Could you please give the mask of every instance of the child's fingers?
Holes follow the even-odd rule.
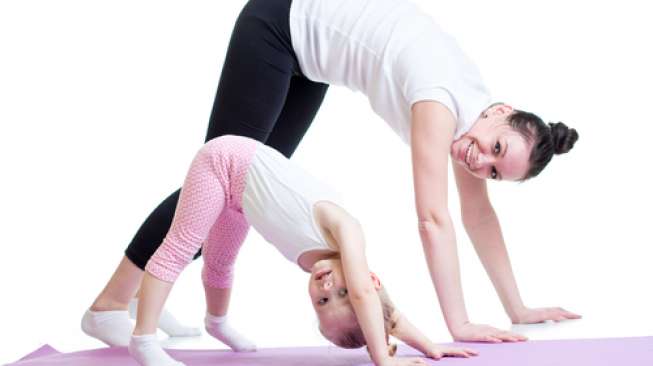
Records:
[[[473,349],[467,348],[463,348],[463,351],[469,356],[475,356],[479,355],[479,352]]]
[[[446,353],[447,352],[441,351],[434,351],[429,354],[430,359],[431,358],[437,360],[441,359]]]
[[[424,359],[420,358],[411,358],[410,360],[412,365],[427,365],[426,361]]]

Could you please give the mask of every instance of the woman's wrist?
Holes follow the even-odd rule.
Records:
[[[446,323],[448,328],[451,335],[454,335],[464,328],[467,325],[471,323],[466,315],[461,315],[457,317],[453,317],[450,319],[446,319],[449,318],[445,316]]]
[[[455,340],[465,327],[466,326],[470,324],[470,321],[467,319],[465,319],[450,325],[448,327],[450,334],[453,336],[454,340]]]
[[[508,309],[506,309],[507,314],[509,317],[512,323],[519,323],[521,319],[521,315],[528,309],[523,303],[519,303],[518,305],[512,306]]]

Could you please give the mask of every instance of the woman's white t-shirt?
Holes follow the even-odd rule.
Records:
[[[410,109],[415,102],[427,100],[437,101],[447,107],[458,122],[454,139],[468,131],[481,113],[492,101],[476,67],[463,52],[452,37],[443,31],[430,16],[422,12],[416,5],[405,0],[292,0],[289,19],[292,45],[303,73],[310,80],[336,85],[341,85],[366,94],[373,109],[406,143],[410,144]]]

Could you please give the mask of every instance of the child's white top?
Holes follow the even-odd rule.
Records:
[[[258,142],[256,151],[249,168],[242,204],[244,214],[250,224],[268,241],[272,244],[289,260],[298,264],[298,259],[304,252],[315,249],[332,250],[322,235],[315,221],[313,207],[317,201],[330,201],[339,205],[340,199],[338,194],[325,184],[313,177],[275,150]]]
[[[292,0],[290,12],[290,27],[292,44],[301,69],[307,78],[315,81],[344,86],[366,94],[373,109],[406,143],[410,143],[410,108],[415,102],[427,100],[437,101],[446,106],[457,120],[456,139],[468,131],[481,113],[491,104],[491,98],[476,67],[459,47],[454,39],[440,28],[431,17],[421,11],[413,4],[404,0]]]

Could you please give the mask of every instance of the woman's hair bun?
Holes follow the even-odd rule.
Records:
[[[561,122],[555,123],[549,123],[550,130],[555,154],[563,154],[567,152],[572,149],[579,136],[576,130],[567,126]]]

